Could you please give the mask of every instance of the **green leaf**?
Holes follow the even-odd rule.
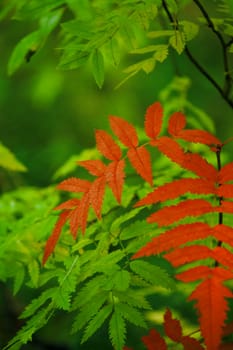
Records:
[[[176,31],[174,35],[170,37],[169,42],[173,48],[177,51],[178,54],[181,54],[183,51],[185,47],[185,40],[184,33],[180,32],[181,31]]]
[[[97,294],[89,301],[89,302],[84,305],[83,305],[81,310],[75,318],[74,322],[72,326],[72,333],[74,333],[83,328],[92,318],[95,315],[99,312],[99,310],[107,300],[109,297],[109,293],[107,292],[101,292]],[[75,309],[79,307],[76,305]],[[74,311],[74,309],[72,306],[72,311]]]
[[[38,312],[30,319],[28,321],[19,331],[14,338],[12,338],[9,342],[3,349],[4,350],[14,350],[20,347],[28,342],[32,340],[32,335],[46,324],[53,314],[52,309],[53,307],[51,303],[47,306],[47,307],[42,309]]]
[[[55,305],[58,309],[62,309],[68,311],[70,308],[71,296],[71,292],[61,286],[61,287],[56,288],[56,289],[53,296],[53,301]]]
[[[135,222],[128,226],[124,227],[120,235],[120,238],[123,240],[127,240],[136,237],[140,236],[147,235],[151,232],[157,232],[154,230],[158,230],[160,229],[156,228],[156,225],[147,225],[146,226],[145,221],[135,221]]]
[[[143,71],[148,74],[153,71],[155,67],[156,61],[154,58],[150,58],[148,59],[143,61],[142,68]]]
[[[118,41],[115,37],[112,37],[109,42],[108,44],[110,51],[111,61],[113,64],[113,66],[118,67],[118,66],[120,62],[120,49]]]
[[[14,18],[21,19],[29,19],[31,20],[36,18],[40,18],[47,15],[49,13],[50,13],[54,12],[55,8],[57,8],[63,5],[64,5],[64,0],[43,0],[43,2],[39,2],[38,0],[32,0],[28,1],[24,1],[25,3],[24,5],[20,7],[19,12],[18,10]]]
[[[154,55],[153,56],[156,60],[157,61],[161,62],[161,63],[167,58],[168,54],[168,46],[166,45],[157,45],[157,49]]]
[[[57,288],[55,286],[54,288],[50,288],[46,290],[37,298],[32,300],[32,302],[27,306],[26,307],[23,312],[20,316],[21,319],[24,319],[29,317],[35,314],[38,309],[49,299],[52,299],[53,296],[56,291]]]
[[[118,305],[116,305],[112,316],[109,325],[109,333],[112,344],[115,350],[122,350],[123,347],[125,343],[126,329],[125,321],[118,309]]]
[[[21,287],[23,283],[25,275],[25,269],[23,265],[21,264],[17,264],[18,266],[17,265],[17,270],[16,274],[14,278],[13,293],[15,295],[17,294]]]
[[[119,302],[123,303],[127,303],[127,304],[137,308],[139,309],[143,309],[150,310],[151,308],[150,304],[149,303],[145,298],[141,291],[138,291],[134,289],[128,289],[127,292],[127,294],[124,290],[123,292],[119,291],[114,291],[114,296],[119,299]]]
[[[18,171],[23,172],[27,171],[27,169],[14,155],[9,149],[2,144],[0,142],[0,166],[8,170],[14,171]]]
[[[147,37],[153,39],[160,38],[158,37],[170,36],[174,35],[174,31],[172,30],[159,30],[157,31],[148,32],[147,34]]]
[[[152,265],[151,263],[141,260],[135,260],[131,262],[130,261],[130,266],[131,270],[140,276],[140,277],[154,285],[163,287],[167,289],[175,289],[175,283],[165,270],[162,269],[158,266]]]
[[[58,9],[60,10],[54,11],[49,13],[49,15],[45,16],[40,19],[40,26],[41,30],[40,31],[42,35],[42,33],[46,36],[53,31],[60,21],[63,13],[65,11],[62,9]]]
[[[86,328],[84,335],[81,341],[81,343],[83,343],[89,339],[101,326],[109,315],[111,314],[113,306],[110,304],[105,306],[93,317],[93,318],[89,323],[87,327]]]
[[[130,305],[123,303],[118,303],[116,306],[123,317],[131,323],[137,326],[139,326],[145,328],[147,327],[143,314],[138,310],[134,307]]]
[[[90,56],[90,52],[86,51],[81,51],[76,48],[71,49],[67,47],[64,52],[62,56],[58,65],[58,68],[62,70],[69,70],[76,69],[84,65],[88,60]]]
[[[139,212],[143,210],[142,206],[137,208],[133,209],[129,211],[125,214],[122,215],[115,220],[113,222],[110,229],[111,233],[113,233],[113,235],[116,231],[118,232],[120,228],[121,225],[131,219],[135,217]],[[144,225],[145,227],[145,224]]]
[[[105,282],[106,280],[105,276],[101,275],[97,275],[99,276],[96,276],[86,283],[84,287],[79,291],[78,291],[77,295],[74,300],[72,305],[72,309],[74,310],[86,304],[94,297],[98,294],[102,286]]]
[[[198,34],[199,30],[199,26],[196,24],[192,22],[188,21],[180,21],[179,24],[181,24],[183,27],[183,29],[186,41],[189,41],[193,39]]]
[[[24,38],[20,40],[14,49],[11,55],[10,59],[8,63],[8,74],[11,75],[25,62],[35,53],[37,52],[41,45],[42,37],[41,39],[41,34],[39,30],[37,30],[24,37]]]
[[[106,281],[106,283],[103,287],[104,289],[109,290],[113,290],[124,291],[128,289],[130,280],[130,275],[128,271],[124,270],[120,270],[116,271],[113,271],[113,274],[110,275]]]
[[[103,84],[104,80],[104,59],[102,54],[100,50],[99,49],[95,49],[92,54],[91,56],[92,70],[93,75],[96,82],[99,88],[101,88]]]
[[[144,54],[152,52],[155,52],[158,48],[159,45],[149,45],[147,46],[142,48],[138,48],[130,51],[129,53],[132,54]]]
[[[32,285],[35,289],[38,285],[39,276],[39,272],[40,268],[38,262],[34,259],[32,260],[28,263],[28,270],[32,284]]]

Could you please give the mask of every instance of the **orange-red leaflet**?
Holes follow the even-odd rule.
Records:
[[[183,113],[179,112],[175,112],[170,118],[169,120],[168,127],[168,133],[172,136],[176,137],[179,136],[180,132],[183,130],[186,125],[186,118]]]
[[[138,138],[136,130],[132,124],[125,120],[121,118],[114,116],[110,116],[110,124],[112,129],[115,134],[124,145],[129,148],[138,146]]]
[[[108,159],[113,161],[117,161],[121,159],[122,154],[121,150],[119,146],[108,133],[103,130],[97,130],[95,133],[96,140],[96,144],[97,148],[99,151],[101,153]]]
[[[140,176],[152,186],[153,184],[152,168],[150,154],[147,149],[143,146],[139,146],[141,147],[134,148],[130,148],[127,153],[128,159],[129,157],[130,162]]]
[[[145,131],[147,136],[152,139],[156,139],[161,131],[163,118],[163,108],[159,102],[155,102],[155,103],[148,107],[145,117]]]

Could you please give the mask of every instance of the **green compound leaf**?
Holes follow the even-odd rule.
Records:
[[[130,263],[130,267],[132,271],[139,275],[139,276],[153,285],[157,285],[163,287],[167,289],[175,289],[175,283],[171,278],[166,271],[157,266],[151,264],[151,263],[141,260],[135,260]]]
[[[81,329],[97,314],[109,297],[109,293],[107,292],[101,292],[97,294],[89,301],[89,302],[82,306],[82,307],[74,321],[72,328],[72,333],[74,333]]]
[[[123,347],[125,343],[126,329],[125,321],[121,313],[118,308],[118,305],[116,305],[112,316],[109,325],[109,333],[112,344],[115,350],[122,350]]]
[[[2,144],[0,142],[0,166],[8,170],[14,171],[18,171],[23,172],[27,171],[27,169],[15,156],[9,149]]]
[[[23,264],[18,263],[17,269],[17,273],[14,278],[13,290],[13,294],[16,295],[20,289],[23,283],[25,276],[25,269],[23,265]]]
[[[120,270],[115,272],[110,276],[109,277],[104,286],[105,289],[108,290],[113,290],[124,291],[128,289],[130,280],[130,274],[128,271],[122,270]]]
[[[105,306],[92,318],[92,319],[87,326],[83,337],[81,343],[83,343],[89,339],[101,326],[110,314],[111,314],[113,306],[110,304]]]
[[[98,85],[99,88],[101,88],[104,82],[104,59],[102,54],[100,50],[96,49],[95,49],[92,54],[91,56],[92,70],[93,75],[97,85]]]
[[[147,326],[143,315],[144,314],[134,307],[125,303],[121,303],[117,304],[117,307],[122,316],[131,323],[137,326],[139,326],[144,328],[148,327]]]

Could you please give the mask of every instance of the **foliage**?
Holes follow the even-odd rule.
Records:
[[[176,269],[176,278],[184,283],[200,280],[187,300],[197,300],[195,307],[198,311],[201,336],[203,340],[193,340],[188,336],[183,336],[177,321],[172,321],[170,311],[165,312],[165,334],[174,341],[182,343],[187,348],[192,345],[194,349],[218,349],[223,335],[222,328],[226,321],[229,307],[226,300],[232,297],[231,284],[225,285],[225,281],[232,280],[232,228],[227,222],[223,225],[223,216],[229,220],[233,210],[232,203],[232,163],[221,166],[221,150],[229,141],[223,143],[211,133],[203,130],[186,128],[186,118],[182,112],[174,112],[168,120],[168,134],[161,135],[163,121],[163,109],[161,103],[157,102],[148,108],[145,117],[145,132],[147,140],[141,144],[135,127],[127,121],[115,116],[110,116],[110,124],[117,141],[108,133],[102,130],[96,130],[96,145],[103,159],[79,161],[79,165],[85,168],[95,179],[91,181],[74,177],[62,181],[58,186],[60,190],[71,192],[71,197],[54,208],[60,212],[51,235],[47,241],[44,252],[43,261],[44,268],[36,280],[37,286],[48,286],[38,298],[32,301],[20,316],[29,320],[4,349],[12,349],[19,344],[24,344],[31,340],[33,333],[45,325],[57,308],[73,313],[73,322],[72,333],[83,331],[81,343],[85,342],[101,327],[108,322],[110,340],[114,349],[122,349],[126,341],[126,326],[129,321],[137,327],[147,328],[144,312],[151,307],[145,295],[153,293],[152,286],[162,287],[174,291],[176,284],[169,274],[172,271],[148,260],[133,260],[139,257],[160,254]],[[159,173],[155,178],[157,161],[152,161],[155,146],[168,159],[186,171],[169,182],[163,181],[160,185],[155,185],[159,178]],[[217,156],[217,169],[201,155],[192,150],[192,143],[203,145]],[[156,339],[161,339],[161,349],[166,349],[165,343],[157,331],[151,331],[149,338],[142,338],[148,349],[153,348],[152,342]],[[143,182],[137,180],[134,185],[127,185],[132,169]],[[218,223],[213,223],[216,212]],[[71,234],[70,238],[64,232]],[[56,246],[60,237],[61,242]],[[73,239],[78,243],[72,244]]]
[[[54,29],[59,26],[60,31],[58,48],[62,53],[59,64],[60,69],[75,69],[89,62],[95,80],[99,88],[103,86],[106,66],[118,67],[124,52],[139,58],[136,62],[123,69],[126,76],[119,85],[140,71],[147,73],[152,72],[156,66],[164,62],[175,51],[179,56],[184,52],[198,70],[208,79],[226,101],[232,106],[232,70],[229,63],[232,52],[233,19],[231,1],[221,0],[216,5],[205,7],[199,0],[174,2],[174,0],[145,0],[141,1],[125,0],[119,2],[114,0],[108,1],[79,1],[78,5],[74,0],[47,0],[42,3],[38,0],[27,1],[23,0],[17,1],[9,0],[0,13],[0,18],[9,15],[14,19],[28,21],[38,21],[38,29],[26,35],[16,46],[10,58],[8,68],[9,74],[14,73],[23,63],[28,62],[43,46],[47,38]],[[215,36],[217,51],[220,45],[223,61],[223,84],[217,81],[194,56],[190,50],[190,41],[201,41],[201,35],[207,28]],[[192,17],[192,12],[198,13]]]

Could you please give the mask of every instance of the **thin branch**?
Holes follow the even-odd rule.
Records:
[[[207,78],[207,79],[215,88],[220,94],[227,103],[233,108],[233,101],[229,98],[228,94],[229,96],[230,89],[231,88],[227,87],[229,90],[227,94],[224,87],[224,90],[217,82],[205,69],[196,59],[192,54],[189,49],[186,45],[184,50],[189,59],[193,64],[201,73],[201,74]],[[169,10],[165,0],[162,0],[162,4],[168,18],[170,22],[174,25],[174,21],[172,15]],[[226,79],[230,79],[229,73],[226,77]],[[176,22],[175,22],[177,30],[178,28],[178,23]],[[226,46],[225,42],[223,46]],[[197,1],[199,0],[195,0],[193,1]]]
[[[231,89],[231,80],[229,72],[229,66],[227,54],[227,48],[228,44],[226,43],[225,42],[220,32],[216,30],[215,26],[204,7],[203,6],[200,2],[199,0],[193,0],[193,1],[199,9],[203,15],[204,18],[206,19],[208,26],[217,37],[221,45],[222,49],[223,60],[225,77],[225,82],[224,89],[223,89],[226,96],[228,96]]]

